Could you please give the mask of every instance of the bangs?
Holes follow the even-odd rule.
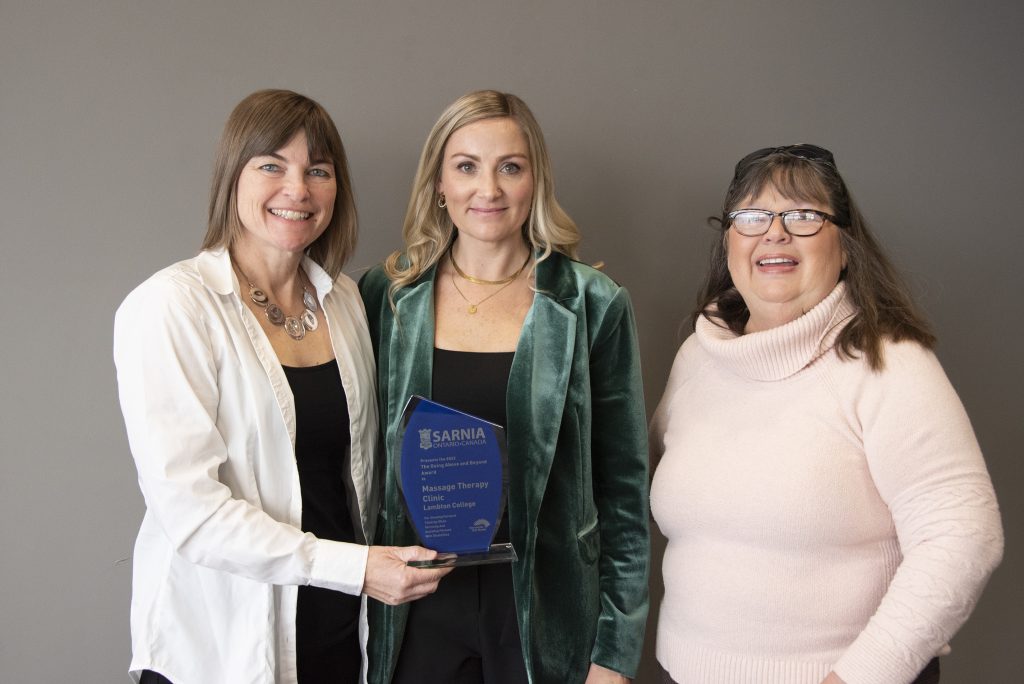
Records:
[[[337,165],[340,161],[340,150],[334,148],[341,141],[335,141],[336,134],[331,123],[320,116],[318,111],[314,110],[306,118],[301,127],[305,132],[307,139],[307,150],[309,158],[312,163],[327,162]]]
[[[304,132],[307,139],[307,153],[311,163],[329,162],[337,164],[339,160],[334,149],[331,123],[321,115],[317,108],[309,108],[308,110],[294,109],[282,115],[279,111],[275,120],[263,122],[265,126],[254,126],[254,130],[248,136],[249,141],[243,157],[248,158],[271,155],[287,145],[299,132]]]
[[[730,193],[733,206],[727,207],[728,212],[735,209],[739,203],[758,196],[767,189],[771,189],[785,199],[796,201],[804,201],[828,207],[836,212],[827,183],[816,164],[797,158],[779,156],[757,165],[737,181],[736,187]]]

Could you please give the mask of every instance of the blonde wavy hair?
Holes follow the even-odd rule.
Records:
[[[416,280],[443,257],[455,237],[456,228],[445,208],[439,207],[436,187],[440,177],[445,147],[452,134],[463,127],[483,119],[508,118],[516,122],[527,140],[534,184],[530,215],[523,227],[524,237],[539,254],[533,266],[557,251],[575,259],[577,246],[581,239],[577,226],[555,199],[550,159],[540,127],[527,105],[517,96],[492,90],[479,90],[463,95],[449,106],[431,129],[421,154],[403,226],[404,251],[395,251],[384,261],[384,270],[390,280],[389,299],[393,308],[395,294],[402,288]]]

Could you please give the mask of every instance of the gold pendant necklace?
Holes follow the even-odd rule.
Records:
[[[479,306],[489,299],[495,296],[508,287],[522,272],[529,260],[529,255],[520,268],[510,278],[497,282],[487,281],[483,281],[467,276],[459,270],[452,256],[451,252],[448,253],[449,259],[453,266],[460,276],[464,277],[471,282],[477,283],[502,284],[498,289],[475,303],[470,300],[459,288],[455,279],[454,274],[450,273],[451,282],[459,295],[467,304],[467,311],[470,315],[474,315],[478,312]]]

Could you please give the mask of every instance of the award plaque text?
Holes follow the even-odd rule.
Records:
[[[506,446],[504,429],[500,426],[418,396],[412,396],[404,410],[400,430],[400,453],[396,474],[408,517],[422,545],[440,552],[438,560],[412,563],[418,565],[461,565],[515,561],[516,556],[511,544],[491,544],[502,518],[507,497]]]

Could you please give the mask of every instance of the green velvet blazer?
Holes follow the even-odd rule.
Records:
[[[648,604],[649,559],[647,435],[635,322],[627,291],[594,269],[555,252],[537,266],[535,298],[522,328],[510,373],[506,403],[510,490],[508,500],[510,535],[519,559],[512,567],[515,600],[527,672],[532,683],[564,684],[584,681],[591,662],[633,677],[640,661]],[[380,266],[364,275],[360,284],[377,357],[382,441],[386,453],[377,544],[404,546],[418,543],[404,515],[395,476],[400,415],[410,395],[431,396],[434,337],[434,268],[396,294],[397,322],[387,299],[389,282]],[[408,615],[408,606],[392,607],[370,600],[369,682],[387,684],[393,674]]]

